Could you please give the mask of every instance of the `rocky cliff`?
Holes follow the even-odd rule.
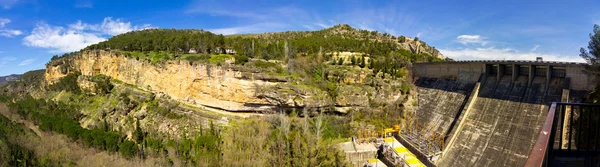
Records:
[[[386,102],[393,102],[399,98],[401,94],[397,87],[389,84],[388,89],[381,88],[377,89],[363,85],[353,84],[340,86],[341,94],[336,98],[332,98],[326,91],[283,79],[268,77],[261,73],[243,72],[226,64],[219,66],[212,64],[201,64],[193,63],[183,60],[173,60],[160,64],[156,64],[146,61],[124,56],[115,51],[86,51],[78,55],[67,57],[53,61],[47,64],[45,78],[47,83],[52,84],[70,72],[79,71],[85,76],[92,76],[101,74],[155,93],[168,95],[173,99],[187,104],[230,111],[274,111],[284,109],[333,109],[340,112],[346,112],[349,107],[367,107],[370,99],[374,99]],[[363,81],[372,83],[374,81]]]

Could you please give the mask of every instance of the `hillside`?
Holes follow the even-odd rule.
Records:
[[[414,62],[443,61],[432,54],[408,50],[402,47],[409,39],[399,43],[397,37],[352,28],[346,25],[338,25],[321,31],[269,33],[256,35],[223,36],[200,30],[154,29],[130,32],[115,36],[106,41],[92,45],[80,51],[53,57],[44,70],[27,72],[20,81],[0,87],[0,102],[5,102],[12,113],[22,116],[25,122],[34,122],[33,129],[60,134],[77,142],[79,147],[96,149],[125,158],[124,163],[138,162],[152,166],[239,166],[247,163],[262,166],[349,166],[350,165],[336,144],[350,140],[360,129],[373,126],[379,129],[405,119],[404,107],[411,105],[410,96],[414,87],[408,70]],[[78,157],[57,159],[52,152],[23,148],[36,154],[30,163],[39,164],[45,158],[49,164],[63,165],[67,162],[83,162]],[[17,163],[14,159],[0,159]],[[426,47],[425,43],[413,42]],[[256,154],[265,155],[257,158]]]
[[[1,76],[0,79],[0,86],[4,85],[9,82],[12,81],[14,81],[18,79],[21,75],[15,74],[11,74],[13,75],[5,76]]]
[[[382,33],[375,31],[362,30],[356,29],[346,24],[340,24],[333,27],[317,31],[297,31],[277,32],[258,34],[250,34],[230,35],[225,37],[230,38],[240,37],[245,38],[268,39],[267,40],[290,39],[305,38],[309,36],[335,36],[345,38],[383,42],[388,42],[397,44],[400,49],[409,50],[416,54],[427,54],[441,59],[445,58],[438,50],[423,41],[413,38],[402,36],[396,36],[386,33]]]

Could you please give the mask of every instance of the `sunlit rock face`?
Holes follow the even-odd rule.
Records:
[[[202,107],[207,107],[221,109],[229,111],[274,111],[282,109],[331,109],[341,112],[347,111],[347,107],[364,107],[368,105],[367,91],[376,99],[387,99],[384,101],[395,101],[399,96],[399,91],[393,90],[376,90],[363,86],[345,86],[336,100],[330,97],[327,92],[317,88],[308,87],[292,83],[286,80],[269,78],[260,73],[242,72],[230,67],[227,63],[221,66],[210,64],[197,64],[182,60],[174,60],[159,64],[154,64],[146,60],[139,60],[121,55],[113,51],[87,51],[75,56],[68,57],[53,61],[47,64],[45,79],[47,83],[52,84],[71,72],[78,71],[87,76],[102,74],[131,85],[160,94],[165,94],[178,101]]]

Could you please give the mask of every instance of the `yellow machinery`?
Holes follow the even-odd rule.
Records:
[[[365,128],[359,129],[358,135],[357,138],[357,142],[360,143],[371,143],[376,141],[376,139],[381,135],[372,127],[370,128]]]
[[[400,129],[400,126],[399,125],[395,125],[391,128],[384,128],[383,133],[384,136],[382,137],[385,137],[392,136],[393,133],[399,133]]]

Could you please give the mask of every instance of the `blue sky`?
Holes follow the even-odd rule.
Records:
[[[174,0],[168,1],[78,0],[44,1],[40,0],[0,0],[0,76],[43,68],[52,55],[79,50],[85,46],[105,40],[115,35],[129,31],[150,28],[204,29],[223,34],[254,33],[294,30],[316,30],[342,23],[361,29],[374,30],[412,37],[416,37],[439,49],[444,55],[458,60],[477,59],[507,59],[532,60],[541,55],[546,60],[573,61],[584,61],[578,57],[579,47],[586,47],[593,24],[600,24],[600,1],[595,0],[579,1],[575,0],[511,1],[460,1],[456,0],[442,1],[327,1],[317,0],[299,1],[285,0],[275,1],[261,0],[253,1],[249,0],[227,1],[223,0],[205,1],[184,1]]]

